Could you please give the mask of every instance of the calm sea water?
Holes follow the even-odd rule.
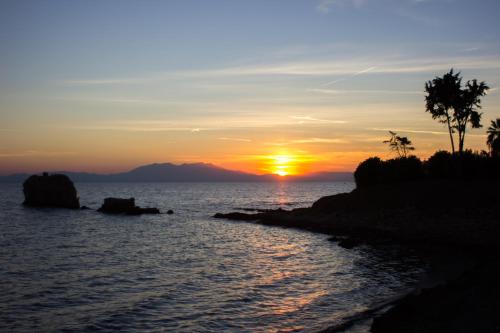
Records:
[[[76,184],[82,204],[97,209],[105,197],[135,197],[138,205],[159,207],[163,211],[174,209],[175,215],[114,216],[104,215],[92,210],[82,211],[26,208],[21,205],[23,199],[21,184],[0,184],[0,331],[52,332],[57,331],[106,331],[265,332],[313,331],[342,322],[382,301],[407,290],[421,276],[422,270],[416,258],[382,254],[368,247],[346,250],[327,240],[328,236],[304,231],[213,219],[212,214],[244,208],[291,208],[307,206],[322,196],[352,190],[353,183],[216,183]]]

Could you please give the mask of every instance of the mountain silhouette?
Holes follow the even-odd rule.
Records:
[[[75,182],[265,182],[282,180],[291,181],[353,181],[353,174],[349,172],[323,172],[306,175],[281,177],[276,175],[258,175],[244,172],[225,169],[208,163],[188,163],[184,164],[160,163],[155,163],[138,167],[126,172],[110,174],[98,174],[82,172],[71,172],[63,171],[49,172],[52,174],[57,173],[66,174]],[[13,175],[0,177],[0,182],[23,182],[30,174],[15,174]]]

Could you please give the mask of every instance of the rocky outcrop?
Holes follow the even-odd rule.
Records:
[[[110,214],[123,214],[130,215],[153,214],[160,214],[159,209],[155,208],[144,208],[136,206],[134,198],[125,199],[121,198],[105,198],[103,205],[97,210],[100,212]]]
[[[350,236],[350,240],[343,244],[349,247],[364,243],[380,242],[378,240],[388,239],[413,245],[430,243],[446,246],[450,245],[484,247],[497,247],[500,234],[500,225],[497,221],[500,207],[500,195],[497,182],[437,181],[422,181],[374,186],[355,190],[351,192],[324,197],[315,202],[310,208],[299,208],[287,211],[277,210],[251,214],[238,212],[225,214],[217,214],[213,217],[247,221],[255,221],[262,224],[305,229],[337,235]]]
[[[35,175],[30,176],[23,184],[23,190],[25,199],[23,204],[27,206],[38,207],[56,207],[76,209],[80,208],[79,199],[73,183],[68,176],[61,174],[48,175],[50,174],[45,173],[41,176]]]

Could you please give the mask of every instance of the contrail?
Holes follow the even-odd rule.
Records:
[[[371,71],[377,68],[376,66],[373,66],[368,68],[354,73],[346,77],[340,78],[326,83],[321,86],[324,87],[329,86],[334,84],[348,79]]]

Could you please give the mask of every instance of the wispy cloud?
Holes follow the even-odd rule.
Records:
[[[112,131],[135,132],[190,132],[195,133],[203,131],[211,130],[215,130],[219,128],[203,128],[181,127],[164,127],[158,126],[154,127],[150,126],[129,126],[99,125],[94,126],[81,126],[73,127],[73,129],[78,130],[101,131]]]
[[[462,52],[473,52],[478,51],[481,49],[478,47],[468,47],[470,48],[465,48],[460,51]]]
[[[393,94],[414,95],[423,95],[424,93],[423,91],[399,90],[345,90],[323,89],[316,89],[308,89],[308,91],[317,93],[337,95],[346,94]]]
[[[348,5],[353,7],[358,8],[362,7],[366,2],[366,0],[321,0],[316,7],[318,11],[319,11],[323,13],[328,13],[330,12],[332,7],[335,6],[344,6]]]
[[[498,87],[491,87],[487,92],[488,95],[490,95],[494,93],[496,93],[500,90],[499,89]]]
[[[406,19],[408,19],[422,25],[434,27],[442,25],[444,22],[443,18],[434,17],[430,16],[427,14],[423,14],[409,8],[399,8],[396,10],[396,14]]]
[[[227,137],[219,137],[218,140],[226,141],[230,141],[245,142],[252,142],[252,140],[244,138]]]
[[[331,81],[328,82],[322,85],[323,86],[329,86],[335,84],[339,82],[344,81],[350,78],[355,77],[362,74],[367,73],[371,71],[376,69],[376,67],[374,66],[358,71],[346,77],[341,78]]]
[[[80,80],[76,79],[78,80],[64,80],[63,83],[67,85],[76,85],[80,86],[85,85],[109,85],[120,84],[137,83],[141,81],[140,79],[94,79],[86,80],[82,79]]]
[[[297,144],[311,144],[336,143],[347,143],[348,141],[343,139],[333,138],[319,138],[313,137],[315,138],[310,138],[293,140],[290,142]]]
[[[377,131],[382,131],[387,132],[391,131],[396,132],[411,133],[424,134],[443,135],[449,135],[449,133],[444,131],[439,131],[419,130],[415,130],[400,128],[368,128],[368,130]]]
[[[414,130],[402,128],[368,128],[368,130],[389,132],[388,131],[407,133],[423,134],[442,135],[449,135],[449,133],[445,131],[440,131],[420,130]],[[484,137],[487,135],[483,134],[475,134],[469,133],[466,135],[470,136],[479,137]]]
[[[309,76],[314,77],[337,76],[346,76],[324,83],[324,87],[363,74],[396,74],[433,72],[447,70],[451,67],[463,69],[500,69],[500,56],[454,56],[434,58],[421,57],[417,58],[397,57],[381,54],[372,54],[370,58],[375,60],[368,61],[366,57],[345,59],[327,60],[317,60],[291,61],[271,64],[238,66],[217,68],[168,72],[164,72],[160,75],[144,76],[125,80],[113,79],[79,81],[75,80],[71,81],[73,85],[81,84],[90,85],[119,85],[134,82],[148,83],[161,81],[170,82],[173,78],[194,79],[207,79],[220,78],[264,76]],[[168,101],[150,101],[138,99],[125,99],[120,98],[107,100],[111,102],[147,103],[168,103]],[[373,66],[374,62],[378,66]]]
[[[420,130],[414,130],[402,128],[368,128],[368,130],[377,131],[382,131],[389,132],[389,131],[405,133],[425,134],[440,135],[449,135],[449,133],[445,131],[440,131]],[[468,133],[467,135],[470,137],[486,137],[486,134],[476,134]]]
[[[126,104],[149,105],[176,105],[182,103],[165,100],[147,99],[125,98],[114,97],[106,98],[84,97],[54,97],[50,100],[65,101],[73,102],[76,101],[92,102],[101,103],[109,103]]]
[[[380,74],[405,73],[434,72],[438,70],[446,70],[453,66],[463,69],[483,69],[500,68],[500,58],[497,56],[467,57],[418,58],[406,58],[379,60],[377,66],[369,66],[363,70],[359,70],[360,64],[366,63],[366,59],[342,59],[331,61],[312,61],[294,62],[272,65],[241,67],[233,67],[204,71],[187,72],[186,75],[212,76],[231,76],[276,75],[317,76],[342,75],[355,76],[368,73]],[[378,58],[384,58],[384,56],[378,56]]]
[[[41,157],[46,156],[44,157],[59,156],[70,155],[74,155],[78,154],[76,152],[62,151],[46,151],[32,150],[28,150],[26,151],[16,152],[0,153],[0,158],[5,157],[3,158],[14,157],[24,157],[37,156]]]
[[[292,116],[289,118],[295,119],[300,121],[317,122],[325,123],[338,124],[343,124],[347,123],[347,121],[341,120],[333,120],[321,119],[310,116],[302,115],[295,115],[297,116]]]

